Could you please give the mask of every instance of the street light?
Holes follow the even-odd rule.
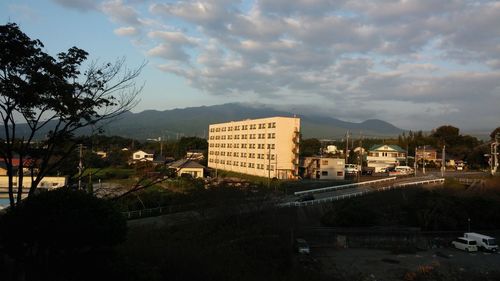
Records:
[[[468,219],[468,232],[470,232],[470,228],[471,230],[470,225],[471,220],[469,217]]]

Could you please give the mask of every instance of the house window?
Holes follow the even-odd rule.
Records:
[[[337,174],[337,176],[342,177],[343,176],[343,172],[342,171],[338,171]]]
[[[321,174],[323,176],[328,176],[328,171],[322,171]]]

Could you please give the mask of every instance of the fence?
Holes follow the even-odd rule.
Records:
[[[347,199],[364,195],[370,193],[378,191],[383,191],[391,189],[400,188],[411,186],[436,183],[443,184],[445,180],[443,177],[438,179],[426,180],[421,181],[393,184],[393,185],[371,190],[365,190],[347,194],[340,195],[324,198],[307,201],[301,202],[292,202],[282,203],[278,206],[283,207],[296,207],[309,206],[331,202]]]
[[[318,193],[329,191],[332,191],[344,189],[355,187],[363,186],[367,185],[371,185],[384,182],[396,180],[396,177],[391,177],[389,178],[380,179],[378,180],[368,181],[356,183],[341,185],[334,186],[315,189],[303,191],[295,192],[294,195],[300,195]]]
[[[152,208],[143,209],[134,211],[130,211],[122,212],[122,215],[128,220],[141,218],[145,217],[149,217],[175,213],[180,212],[201,208],[201,205],[197,204],[187,204],[185,205],[175,205]]]

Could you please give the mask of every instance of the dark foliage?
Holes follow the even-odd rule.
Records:
[[[444,230],[466,230],[469,218],[474,229],[500,229],[500,200],[493,193],[481,194],[463,193],[446,189],[430,190],[411,188],[412,189],[385,191],[363,197],[344,201],[334,204],[331,210],[323,216],[322,221],[327,226],[346,226],[350,227],[367,226],[392,226],[396,225],[415,226],[425,230],[439,231]]]
[[[44,192],[30,197],[17,206],[9,209],[5,214],[0,217],[0,244],[14,265],[11,269],[17,270],[14,275],[26,274],[27,280],[43,280],[47,279],[66,280],[80,280],[78,274],[85,272],[87,266],[94,260],[105,260],[113,246],[124,241],[126,233],[126,224],[122,215],[108,202],[83,192],[66,189],[59,189],[54,191]],[[82,264],[75,264],[76,260]]]

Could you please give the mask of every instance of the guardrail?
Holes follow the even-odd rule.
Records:
[[[199,208],[202,206],[199,204],[187,204],[183,205],[174,205],[158,207],[131,211],[125,211],[121,214],[128,220],[140,218],[156,216],[175,213],[187,211]]]
[[[392,189],[401,188],[414,185],[418,185],[438,183],[442,184],[445,180],[446,179],[442,178],[437,179],[427,180],[412,182],[396,184],[391,185],[372,190],[365,190],[357,192],[324,198],[307,201],[299,202],[290,202],[279,204],[280,207],[293,207],[312,206],[312,205],[325,203],[352,198],[379,191],[384,191]]]
[[[356,183],[341,185],[327,187],[309,190],[295,192],[294,195],[300,195],[318,193],[337,190],[344,189],[361,186],[374,184],[379,183],[396,180],[396,177],[390,177],[388,178],[380,179],[378,180],[368,181]]]

